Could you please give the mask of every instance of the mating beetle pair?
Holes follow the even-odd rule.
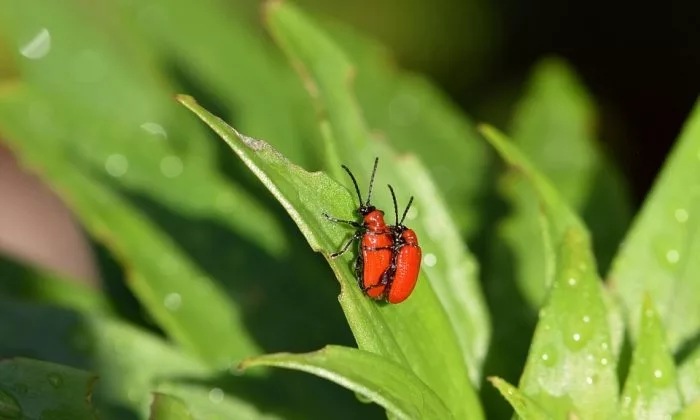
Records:
[[[408,298],[415,287],[420,269],[421,252],[415,232],[402,224],[413,201],[412,196],[399,222],[396,197],[393,188],[388,185],[393,201],[396,221],[394,225],[387,225],[384,220],[384,212],[371,205],[370,201],[374,179],[378,162],[377,158],[371,175],[367,200],[363,203],[358,183],[349,168],[342,164],[342,168],[348,173],[354,184],[360,203],[357,211],[363,218],[362,223],[338,219],[327,214],[323,214],[328,220],[349,225],[358,229],[339,252],[331,254],[331,258],[335,258],[345,253],[354,241],[359,241],[358,254],[354,267],[359,286],[367,296],[377,300],[385,300],[390,303],[395,304],[402,302]]]

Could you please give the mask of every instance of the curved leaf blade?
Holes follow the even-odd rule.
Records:
[[[285,353],[265,355],[246,360],[239,367],[243,369],[258,366],[270,366],[303,371],[332,381],[367,398],[385,408],[394,418],[405,419],[427,418],[444,419],[454,418],[450,412],[438,396],[424,383],[411,372],[399,365],[385,358],[369,352],[340,346],[328,346],[318,351],[304,354],[291,354]]]
[[[633,355],[630,370],[622,394],[620,407],[616,419],[665,418],[680,410],[682,405],[680,392],[676,382],[676,372],[674,360],[665,343],[665,334],[660,320],[649,295],[647,295],[640,312],[640,325],[639,338]]]
[[[298,226],[314,250],[323,252],[341,284],[340,302],[360,348],[383,356],[411,369],[425,382],[449,401],[461,401],[459,406],[450,405],[451,409],[481,418],[481,410],[465,371],[454,370],[463,363],[459,352],[454,351],[458,346],[451,333],[447,318],[426,282],[420,282],[410,299],[399,305],[380,305],[364,296],[359,288],[346,260],[329,258],[329,254],[347,239],[347,229],[328,222],[321,214],[325,212],[336,215],[353,214],[355,203],[351,194],[323,173],[308,173],[291,163],[265,142],[244,136],[201,107],[190,97],[180,95],[178,99],[220,135],[241,159],[281,203]],[[443,357],[435,358],[434,351],[435,347],[443,349]]]
[[[93,387],[97,377],[90,373],[62,365],[22,358],[0,360],[0,418],[36,420],[56,417],[80,420],[94,419],[98,418],[91,402]]]
[[[492,377],[488,379],[492,384],[512,406],[519,417],[524,420],[543,420],[552,418],[546,412],[528,397],[524,395],[516,388],[502,379],[497,377]]]
[[[698,163],[700,146],[700,103],[698,103],[687,120],[675,145],[633,225],[614,261],[610,276],[610,282],[624,306],[633,338],[637,337],[640,328],[639,321],[636,315],[642,305],[643,295],[647,292],[653,295],[660,315],[664,323],[670,349],[674,352],[687,341],[700,334],[700,290],[696,280],[700,272],[700,259],[696,258],[700,250],[700,190],[697,186],[700,181],[700,167]]]

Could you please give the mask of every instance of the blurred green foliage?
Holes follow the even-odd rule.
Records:
[[[699,294],[696,249],[700,107],[693,112],[652,194],[634,221],[626,181],[598,145],[597,106],[572,69],[559,59],[545,58],[535,69],[519,103],[513,105],[510,138],[485,125],[481,130],[425,77],[395,67],[387,50],[366,36],[321,16],[312,17],[290,2],[272,1],[264,4],[262,26],[253,2],[77,1],[30,3],[17,0],[0,0],[0,136],[26,169],[39,175],[72,210],[99,250],[104,290],[94,290],[47,271],[2,258],[0,266],[0,357],[16,357],[0,364],[0,418],[116,418],[187,419],[440,418],[507,418],[514,410],[520,418],[649,418],[657,415],[693,418],[700,395]],[[406,222],[418,233],[424,257],[419,282],[411,298],[399,305],[380,304],[364,297],[353,276],[351,256],[328,258],[352,232],[321,217],[323,212],[351,220],[357,205],[353,188],[339,165],[350,165],[362,187],[367,185],[374,156],[381,158],[372,202],[394,219],[386,182],[396,187],[401,205],[416,197]],[[463,6],[475,11],[464,48],[484,63],[488,58],[489,10],[475,0]],[[415,65],[441,59],[428,53],[440,36],[416,25]],[[427,5],[411,0],[403,25],[420,20]],[[322,11],[329,4],[309,1],[309,8]],[[454,25],[453,16],[427,15]]]

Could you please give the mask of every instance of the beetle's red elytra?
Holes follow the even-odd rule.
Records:
[[[370,200],[378,162],[376,157],[370,181],[367,200],[363,203],[358,183],[349,168],[344,165],[341,166],[349,175],[355,187],[360,204],[356,212],[363,217],[362,223],[339,219],[323,213],[324,217],[333,222],[347,224],[357,229],[340,251],[330,254],[331,258],[335,258],[345,253],[353,243],[359,240],[358,253],[354,266],[358,285],[366,295],[376,300],[385,300],[391,303],[401,303],[409,297],[415,286],[420,268],[421,252],[415,232],[403,225],[404,220],[413,200],[412,196],[399,223],[397,205],[393,188],[389,185],[394,205],[396,224],[389,227],[384,220],[384,212],[372,206]]]

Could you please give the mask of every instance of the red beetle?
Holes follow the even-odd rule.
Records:
[[[388,185],[393,199],[396,220],[396,224],[390,227],[393,238],[393,249],[392,262],[386,275],[386,279],[385,284],[388,291],[386,299],[389,303],[395,304],[400,303],[407,299],[413,291],[417,282],[421,262],[422,254],[421,248],[418,244],[417,236],[413,230],[406,227],[403,223],[410,207],[413,201],[413,197],[410,198],[407,206],[403,213],[401,220],[398,219],[398,208],[395,194],[391,185]]]
[[[363,223],[339,219],[323,213],[324,217],[333,222],[347,224],[358,229],[355,233],[338,252],[331,254],[330,258],[335,258],[345,253],[353,242],[360,240],[358,256],[354,266],[356,278],[360,287],[367,296],[378,300],[384,298],[388,280],[388,276],[393,261],[395,232],[384,222],[384,213],[370,204],[373,183],[378,163],[378,157],[374,163],[374,167],[371,175],[367,200],[363,203],[358,184],[352,172],[345,165],[341,166],[348,174],[352,180],[356,190],[360,204],[357,211],[363,218]]]

